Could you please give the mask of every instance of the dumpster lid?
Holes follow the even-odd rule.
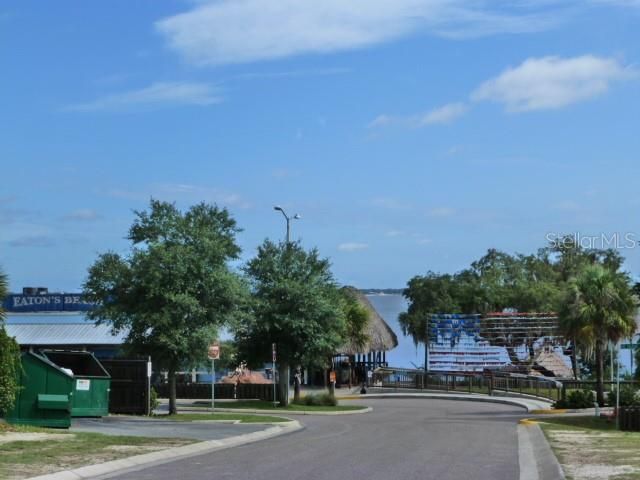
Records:
[[[59,366],[43,355],[30,350],[30,351],[26,352],[27,355],[30,355],[67,376],[73,379],[73,374],[71,374],[67,371]]]
[[[102,365],[91,352],[84,351],[62,350],[41,350],[41,354],[61,368],[70,370],[75,377],[106,378],[111,378],[109,374]]]

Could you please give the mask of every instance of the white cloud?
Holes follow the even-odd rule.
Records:
[[[472,95],[474,101],[492,101],[503,103],[508,111],[516,112],[559,108],[595,97],[607,91],[611,82],[627,78],[633,74],[632,69],[626,68],[613,58],[597,57],[590,55],[568,58],[553,57],[529,58],[520,65],[506,70],[498,76],[482,84]]]
[[[405,233],[403,231],[397,230],[391,230],[389,231],[388,231],[384,234],[388,237],[396,237],[403,236]]]
[[[170,47],[196,65],[212,65],[258,61],[311,53],[325,53],[364,47],[400,38],[417,32],[424,31],[441,36],[458,38],[505,33],[518,33],[542,30],[558,23],[561,14],[554,2],[538,5],[532,2],[502,4],[489,0],[317,0],[219,0],[198,3],[189,11],[156,21],[156,29],[166,38]]]
[[[8,242],[9,246],[14,247],[27,247],[46,248],[51,247],[55,245],[55,241],[51,237],[42,235],[35,235],[33,236],[25,236],[14,239]]]
[[[78,209],[64,216],[64,220],[75,221],[94,221],[99,219],[102,217],[98,213],[91,209]]]
[[[605,5],[610,5],[623,7],[627,7],[636,8],[640,7],[640,0],[591,0],[592,3]]]
[[[329,76],[346,74],[352,72],[350,68],[335,67],[331,68],[306,69],[271,72],[252,72],[239,74],[232,78],[242,80],[267,79],[274,79],[291,78],[308,77]]]
[[[420,120],[421,125],[447,124],[466,113],[468,107],[463,103],[451,103],[432,110],[424,115]]]
[[[182,183],[175,183],[173,184],[155,184],[138,191],[122,189],[113,189],[106,191],[106,195],[116,198],[138,201],[147,201],[151,198],[155,198],[167,201],[179,201],[216,203],[222,206],[233,207],[244,209],[251,208],[251,203],[244,197],[238,193],[231,192],[218,188]]]
[[[271,171],[271,176],[276,179],[281,180],[293,178],[300,176],[300,172],[296,170],[292,170],[287,168],[278,168]]]
[[[217,89],[210,84],[185,82],[157,82],[145,88],[114,94],[99,98],[91,102],[71,105],[63,109],[67,111],[87,112],[94,111],[127,111],[133,109],[178,106],[206,106],[218,103],[222,101]]]
[[[368,244],[364,243],[354,242],[348,242],[346,243],[342,243],[337,246],[338,250],[346,252],[351,252],[363,250],[368,248]]]
[[[459,102],[446,104],[425,113],[405,116],[396,116],[385,114],[380,115],[368,124],[369,128],[381,127],[393,125],[398,125],[412,128],[416,128],[426,126],[449,124],[467,112],[468,108],[466,104]]]
[[[455,214],[456,213],[455,209],[448,207],[439,207],[431,209],[427,212],[427,216],[434,217],[449,217]]]

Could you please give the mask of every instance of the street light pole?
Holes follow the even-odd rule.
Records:
[[[283,208],[277,205],[275,207],[274,205],[274,210],[279,211],[282,213],[286,221],[286,244],[288,245],[290,242],[290,224],[291,220],[296,220],[301,218],[300,214],[296,214],[292,217],[288,216]]]
[[[288,405],[289,393],[289,369],[288,362],[286,361],[280,364],[280,382],[282,386],[282,390],[281,392],[285,398],[280,398],[284,405]],[[291,240],[290,235],[290,224],[291,220],[296,220],[301,218],[299,214],[295,214],[293,217],[289,217],[283,208],[276,204],[273,209],[281,212],[286,221],[286,242],[285,246],[288,252]],[[273,347],[274,377],[274,383],[275,381],[275,348],[276,344],[274,342]],[[274,396],[274,403],[275,401],[275,394]]]

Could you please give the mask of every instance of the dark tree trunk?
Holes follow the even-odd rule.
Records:
[[[285,407],[289,405],[289,363],[281,362],[279,366],[279,384],[278,386],[280,398],[279,406]]]
[[[597,401],[600,406],[605,406],[604,395],[604,387],[603,383],[604,367],[604,353],[603,342],[599,337],[596,341],[595,349],[596,359],[596,389]]]
[[[573,339],[572,352],[571,358],[572,362],[572,366],[575,380],[578,380],[578,373],[577,352],[577,346],[575,338]]]
[[[168,372],[169,388],[169,414],[172,415],[177,414],[176,395],[176,371],[175,367],[171,367]]]

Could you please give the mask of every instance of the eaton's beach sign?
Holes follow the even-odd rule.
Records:
[[[3,307],[6,312],[13,312],[15,313],[50,312],[88,311],[95,307],[95,303],[86,301],[82,294],[65,294],[47,294],[33,295],[13,294],[6,297],[3,303]]]

